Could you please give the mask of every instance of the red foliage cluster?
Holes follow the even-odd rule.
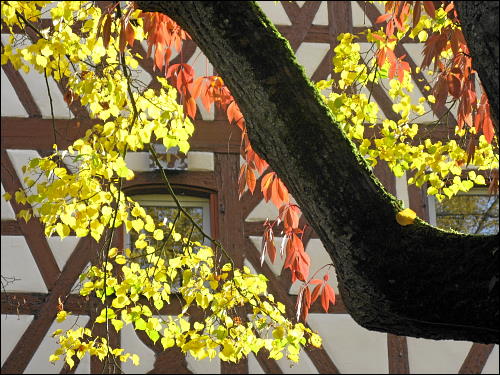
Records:
[[[434,86],[432,92],[436,99],[434,110],[443,110],[449,95],[458,102],[458,114],[457,119],[459,130],[466,124],[470,127],[474,126],[478,134],[483,133],[488,143],[492,142],[494,135],[494,127],[491,119],[488,99],[482,89],[481,99],[478,103],[475,82],[476,78],[467,44],[459,26],[458,16],[452,2],[444,2],[444,9],[453,24],[442,28],[439,32],[431,34],[424,45],[422,68],[429,67],[434,61],[434,70],[440,72]],[[413,6],[413,26],[417,25],[421,17],[422,7],[429,16],[434,18],[436,13],[434,2],[430,1],[388,1],[385,7],[386,13],[377,18],[376,23],[387,22],[385,30],[386,38],[392,38],[395,28],[402,31]],[[383,65],[387,59],[391,65],[389,77],[397,75],[399,80],[402,80],[404,70],[410,70],[409,64],[401,61],[405,57],[397,58],[389,48],[383,47],[377,53],[377,61],[379,66]],[[453,57],[448,61],[442,58],[442,52],[449,49],[453,52]]]

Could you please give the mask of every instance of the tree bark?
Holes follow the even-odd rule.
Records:
[[[420,220],[409,226],[400,226],[395,219],[396,213],[402,209],[401,202],[385,191],[353,144],[348,140],[298,63],[288,43],[256,5],[250,2],[165,2],[137,1],[138,7],[144,11],[164,12],[178,22],[192,37],[224,79],[244,114],[250,139],[254,148],[277,172],[299,204],[307,219],[317,232],[335,264],[341,293],[348,311],[359,324],[369,329],[416,337],[465,340],[487,343],[498,342],[498,236],[475,236],[441,231]]]
[[[499,46],[499,1],[456,1],[455,6],[459,15],[463,32],[473,58],[473,67],[478,73],[489,100],[490,106],[491,116],[494,121],[497,137],[499,133]]]

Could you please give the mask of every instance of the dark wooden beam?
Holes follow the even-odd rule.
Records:
[[[484,344],[474,343],[472,346],[459,371],[459,374],[480,374],[482,371],[494,347],[494,344]]]
[[[29,149],[52,150],[52,146],[54,142],[52,126],[52,120],[48,119],[22,118],[10,117],[1,117],[1,141],[2,149]],[[204,151],[234,153],[239,153],[241,132],[237,127],[229,125],[227,121],[213,121],[197,120],[195,123],[195,132],[190,140],[191,150],[196,151]],[[60,149],[68,148],[75,140],[84,136],[86,130],[90,128],[97,121],[87,120],[79,120],[55,119],[55,126],[57,134],[58,145]]]
[[[299,7],[296,2],[282,1],[281,3],[289,19],[293,26],[289,31],[286,37],[288,40],[293,50],[296,51],[304,40],[308,32],[312,25],[312,22],[321,4],[321,1],[309,1],[305,3],[303,7]]]
[[[389,374],[410,374],[408,355],[407,339],[403,336],[399,336],[391,334],[387,335],[388,358],[389,370]]]
[[[19,224],[18,221],[14,220],[2,220],[1,223],[1,235],[4,236],[19,236],[23,235]]]

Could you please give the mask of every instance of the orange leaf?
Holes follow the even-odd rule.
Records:
[[[333,305],[335,305],[336,298],[334,289],[328,284],[325,284],[325,289],[328,294],[328,298],[332,304]]]
[[[328,312],[329,302],[328,293],[325,284],[325,287],[321,296],[321,304],[325,312]]]
[[[392,17],[392,14],[384,14],[380,16],[376,19],[375,23],[380,23],[384,22],[391,17]]]
[[[128,21],[125,31],[125,35],[128,43],[130,47],[133,47],[134,42],[135,38],[135,31],[131,23],[129,22]]]
[[[275,173],[274,172],[270,172],[263,176],[263,177],[261,181],[261,190],[264,196],[264,200],[265,199],[267,203],[271,198],[272,193],[272,189],[271,188]]]
[[[190,97],[185,101],[184,105],[184,109],[189,117],[194,120],[196,113],[197,108],[196,103],[193,97]]]
[[[256,184],[256,177],[253,170],[249,168],[247,168],[246,175],[246,183],[248,187],[248,188],[251,192],[253,194]]]

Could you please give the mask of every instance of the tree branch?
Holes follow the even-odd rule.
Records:
[[[226,82],[244,114],[250,139],[254,148],[274,169],[296,199],[307,219],[317,232],[335,264],[340,290],[348,310],[356,321],[366,328],[402,335],[440,339],[469,340],[488,343],[498,341],[497,321],[499,312],[498,285],[489,288],[492,277],[498,277],[498,236],[476,236],[445,232],[432,227],[420,220],[409,226],[400,226],[394,218],[402,207],[400,202],[385,191],[353,144],[346,137],[297,62],[289,44],[253,2],[165,2],[137,1],[138,7],[144,11],[158,11],[169,15],[187,30]]]

